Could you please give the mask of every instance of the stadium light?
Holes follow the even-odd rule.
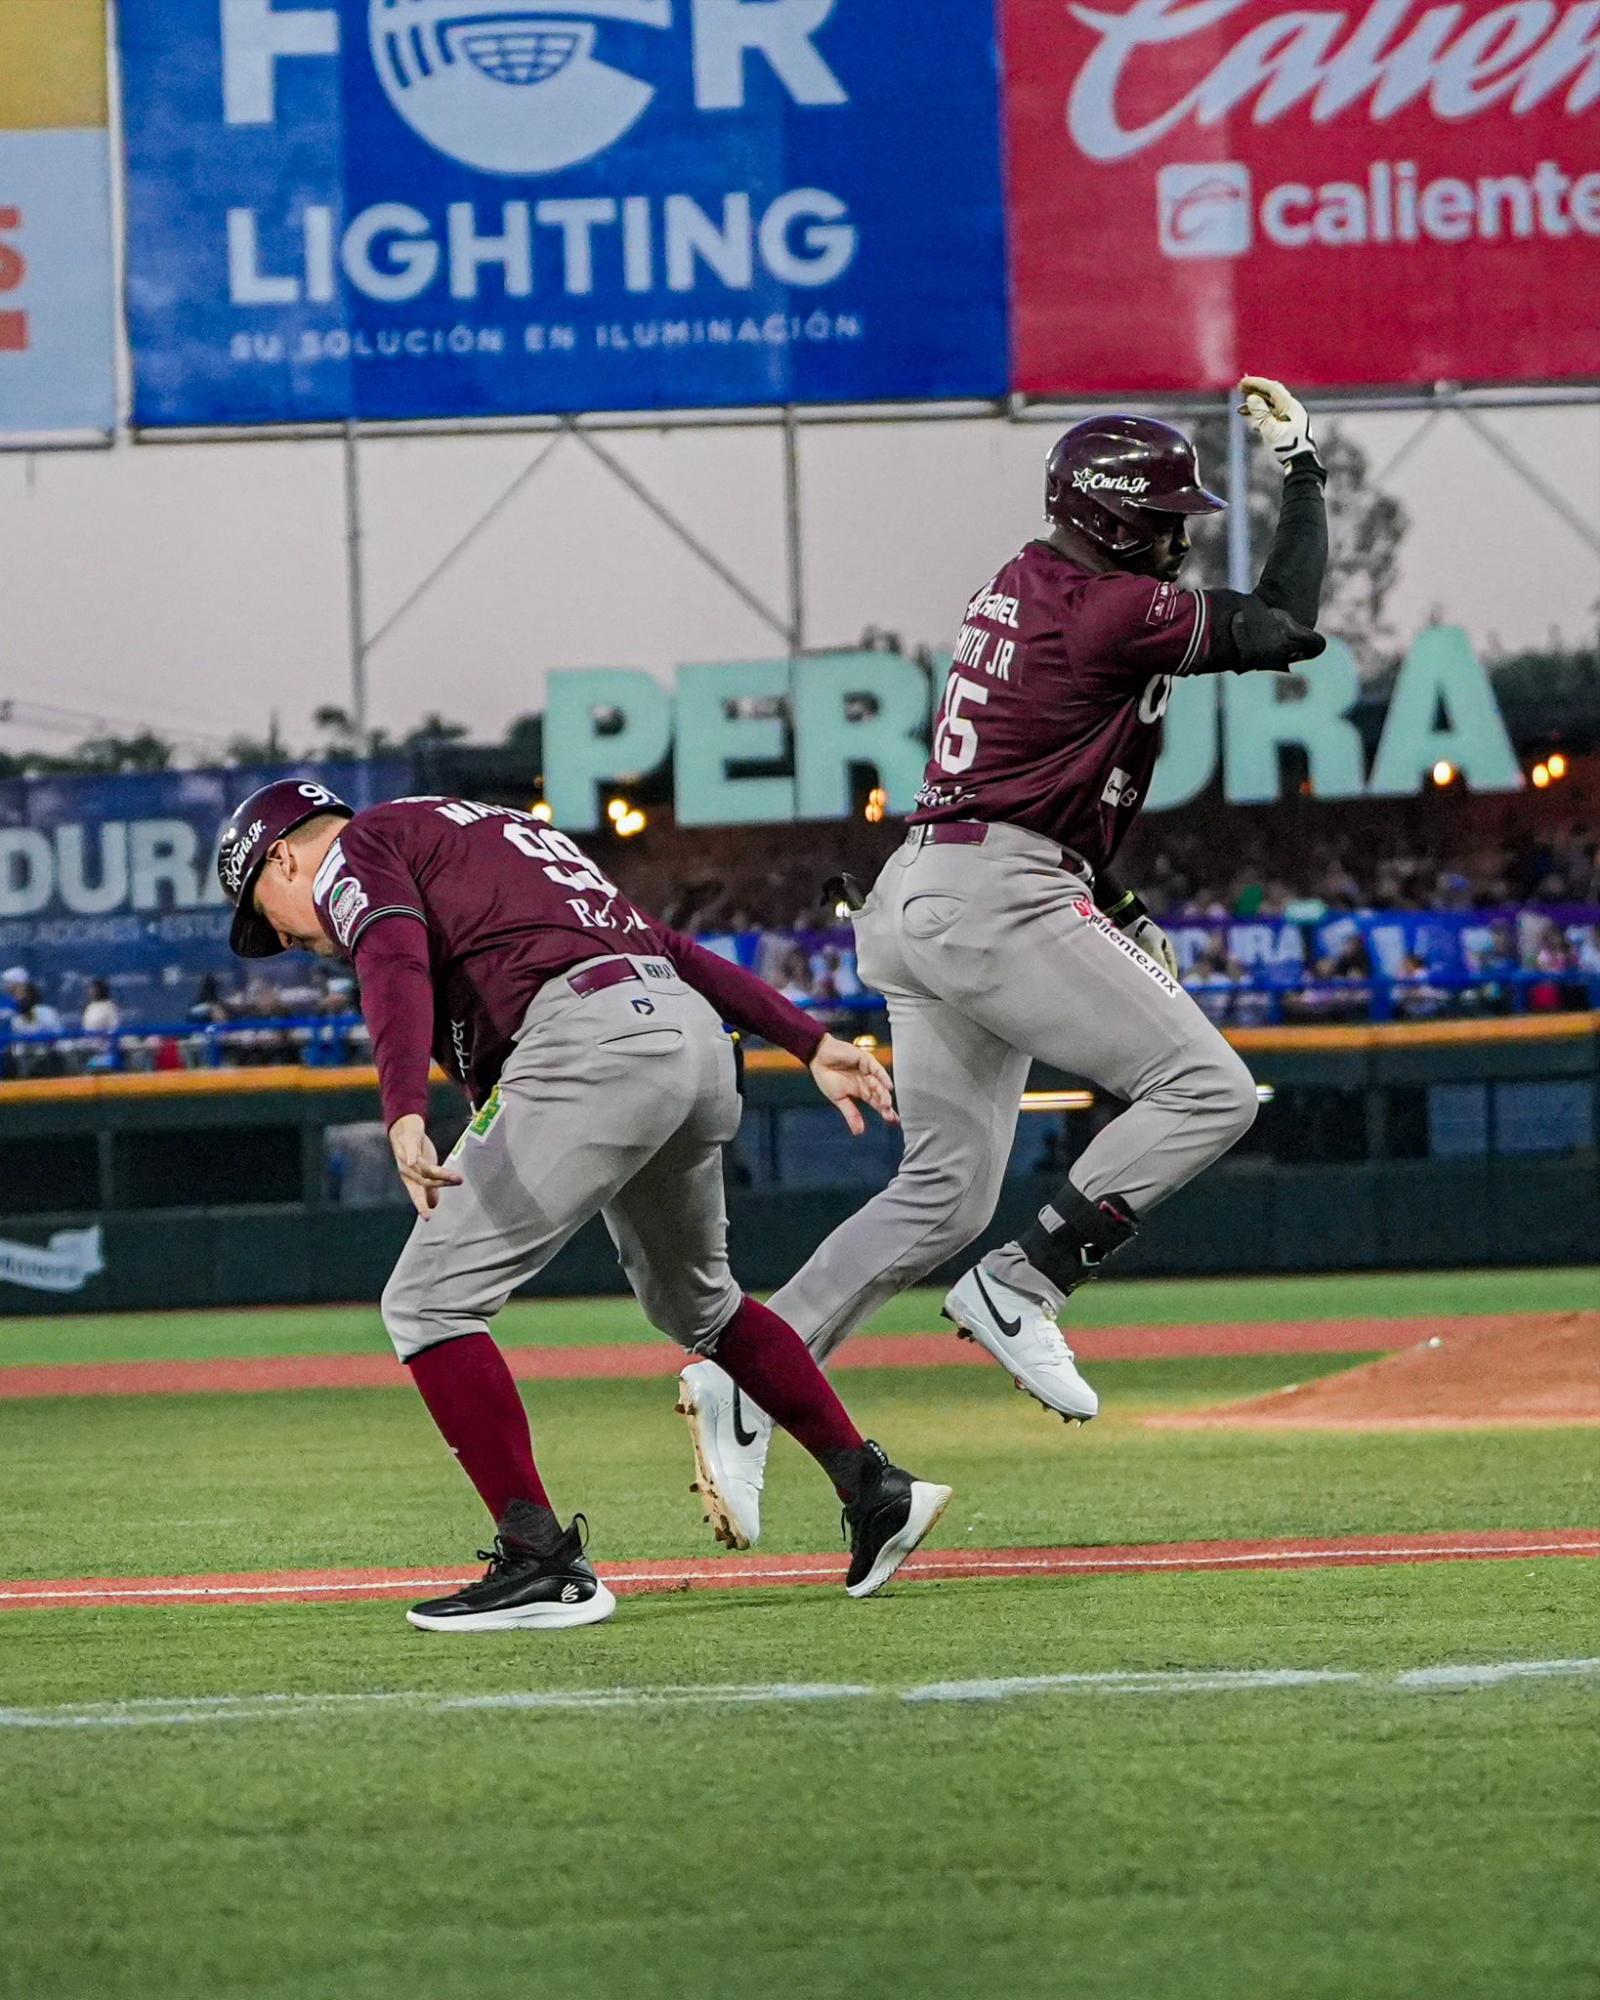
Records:
[[[554,818],[553,808],[546,802],[541,800],[531,806],[530,811],[533,818],[547,824],[552,823]]]
[[[614,820],[615,831],[620,837],[630,838],[642,832],[648,824],[647,815],[639,809],[630,807]]]
[[[875,787],[869,792],[864,809],[864,817],[867,822],[875,824],[880,822],[886,817],[887,807],[887,797],[885,789],[881,787]]]
[[[1548,787],[1551,781],[1551,773],[1547,763],[1541,762],[1534,765],[1530,774],[1531,781],[1535,788],[1543,790]]]
[[[629,801],[624,798],[617,797],[610,800],[607,807],[607,815],[612,824],[619,824],[633,810]]]
[[[1433,764],[1431,776],[1434,785],[1441,788],[1446,787],[1452,783],[1457,775],[1455,766],[1449,761],[1442,759]]]
[[[1568,761],[1563,753],[1554,752],[1545,760],[1550,779],[1555,782],[1563,779],[1568,773]]]

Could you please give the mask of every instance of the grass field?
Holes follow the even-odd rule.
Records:
[[[1180,1997],[1515,2000],[1600,1993],[1600,1931],[1593,1912],[1598,1678],[1574,1669],[1473,1680],[1451,1669],[1592,1661],[1600,1651],[1594,1563],[1548,1557],[1369,1569],[909,1583],[863,1606],[815,1586],[625,1598],[612,1625],[570,1634],[433,1640],[408,1629],[396,1604],[161,1605],[0,1613],[0,1992],[26,2000],[213,2000],[428,2000],[760,1994],[780,1980],[803,1995]],[[900,1456],[958,1489],[939,1538],[956,1549],[1600,1524],[1593,1429],[1259,1435],[1148,1430],[1142,1417],[1310,1379],[1360,1356],[1259,1354],[1098,1366],[1105,1416],[1070,1434],[983,1369],[867,1370],[842,1379],[856,1414]],[[463,1563],[485,1534],[479,1508],[402,1379],[397,1389],[0,1402],[0,1578],[61,1577]],[[668,1381],[541,1382],[528,1395],[557,1499],[590,1514],[599,1562],[707,1553]],[[1084,1298],[1104,1325],[1564,1310],[1596,1296],[1594,1271],[1110,1286]],[[0,1363],[343,1352],[374,1345],[375,1316],[358,1310],[0,1323]],[[807,1462],[781,1440],[769,1482],[765,1547],[837,1549],[837,1511]],[[631,1312],[597,1301],[519,1307],[511,1341],[634,1339]],[[913,1294],[879,1331],[929,1331],[937,1302]]]
[[[1075,1297],[1072,1318],[1078,1327],[1149,1326],[1562,1310],[1594,1306],[1598,1281],[1592,1269],[1347,1274],[1210,1280],[1134,1280],[1088,1288]],[[308,1308],[0,1319],[0,1365],[390,1351],[375,1305]],[[505,1345],[582,1345],[612,1342],[660,1342],[630,1298],[513,1301],[496,1324]],[[915,1289],[890,1302],[865,1330],[886,1334],[927,1332],[941,1327],[938,1293]]]

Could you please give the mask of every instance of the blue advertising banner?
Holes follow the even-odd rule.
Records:
[[[997,396],[1006,389],[1006,325],[996,42],[992,0],[945,0],[912,19],[880,0],[165,0],[122,0],[118,10],[128,186],[128,304],[138,425],[158,427]]]
[[[248,970],[279,978],[305,972],[303,959],[269,960],[247,969],[228,949],[230,911],[215,874],[217,836],[234,806],[259,786],[286,774],[314,778],[359,808],[408,791],[411,767],[400,760],[118,776],[0,781],[0,971],[26,973],[63,1012],[80,1010],[92,979],[105,979],[127,1019],[180,1020],[202,975],[213,972],[229,990],[242,984]]]

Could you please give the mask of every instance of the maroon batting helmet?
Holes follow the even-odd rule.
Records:
[[[1137,557],[1149,551],[1160,528],[1159,516],[1202,514],[1222,510],[1227,502],[1201,485],[1195,446],[1181,431],[1154,419],[1111,414],[1082,421],[1058,439],[1047,461],[1045,510],[1050,519],[1076,529],[1118,560]]]
[[[272,782],[254,792],[237,807],[221,835],[216,866],[221,886],[235,909],[229,943],[237,956],[259,958],[278,954],[283,949],[272,926],[254,909],[253,889],[272,845],[314,817],[331,812],[352,819],[355,810],[319,782],[289,778]]]

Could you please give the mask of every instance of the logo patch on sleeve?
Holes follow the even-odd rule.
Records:
[[[337,882],[328,896],[327,906],[329,918],[339,943],[348,948],[359,916],[369,907],[370,899],[357,878],[348,874]]]
[[[1162,582],[1156,588],[1147,611],[1146,622],[1152,625],[1159,625],[1170,621],[1177,609],[1178,595],[1176,586],[1168,582]]]

